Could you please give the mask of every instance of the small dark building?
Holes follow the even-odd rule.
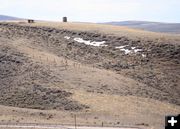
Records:
[[[30,19],[28,19],[28,23],[34,23],[34,20]]]
[[[67,22],[67,17],[63,17],[63,22]]]

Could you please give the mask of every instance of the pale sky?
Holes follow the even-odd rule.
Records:
[[[14,16],[22,18],[29,18],[42,20],[57,21],[61,20],[63,16],[67,16],[70,21],[91,22],[103,22],[116,21],[139,20],[146,21],[169,22],[176,22],[180,23],[180,0],[0,0],[0,15],[7,15]]]

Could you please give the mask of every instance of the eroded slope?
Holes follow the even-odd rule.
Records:
[[[179,84],[180,76],[180,45],[167,42],[158,42],[151,40],[135,39],[133,40],[127,37],[110,36],[102,34],[91,32],[70,31],[62,29],[53,28],[47,27],[36,27],[26,26],[14,24],[1,24],[2,33],[13,40],[17,40],[17,38],[24,38],[32,40],[31,44],[42,48],[59,56],[60,57],[64,57],[71,60],[78,61],[85,64],[88,64],[95,67],[109,69],[115,71],[120,74],[129,77],[147,85],[147,88],[142,88],[141,90],[137,90],[134,94],[130,89],[128,93],[130,95],[144,96],[142,97],[157,99],[155,100],[165,101],[176,104],[180,105],[180,96],[179,92],[180,88]],[[98,41],[106,41],[105,46],[96,47],[79,43],[73,39],[79,37],[85,39],[83,40]],[[123,49],[127,50],[131,50],[135,48],[142,51],[131,53],[126,53],[116,47],[124,47]],[[110,93],[124,95],[120,90],[115,90]],[[113,86],[110,85],[106,85],[101,88],[110,89],[111,92]],[[150,92],[150,88],[157,91],[155,92]],[[65,36],[71,37],[68,40]]]

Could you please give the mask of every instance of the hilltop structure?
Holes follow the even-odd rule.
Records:
[[[63,22],[67,22],[67,17],[63,17]]]

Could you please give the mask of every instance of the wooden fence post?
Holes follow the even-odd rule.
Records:
[[[76,121],[77,123],[76,119],[76,115],[74,115],[75,123],[75,129],[77,129],[77,124]]]

